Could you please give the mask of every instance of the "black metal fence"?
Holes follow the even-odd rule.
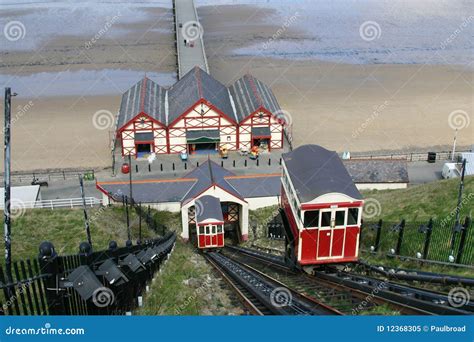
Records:
[[[13,263],[11,277],[0,266],[0,290],[2,294],[0,298],[0,315],[119,315],[128,313],[141,304],[142,300],[142,295],[148,283],[172,249],[176,239],[175,232],[170,232],[164,236],[135,245],[118,248],[116,243],[112,241],[108,250],[91,252],[89,244],[81,243],[79,255],[57,256],[53,244],[46,242],[41,244],[39,258],[23,260]]]
[[[449,262],[470,265],[474,264],[474,234],[471,228],[471,217],[465,217],[458,226],[452,218],[437,221],[432,219],[425,222],[407,222],[403,220],[399,222],[387,222],[380,220],[376,222],[364,222],[362,226],[361,240],[361,248],[372,251],[371,252],[445,262]]]
[[[285,238],[285,234],[282,220],[281,219],[280,215],[277,215],[271,219],[267,224],[267,237],[271,239],[280,240],[286,239]]]

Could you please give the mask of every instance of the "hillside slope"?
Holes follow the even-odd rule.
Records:
[[[363,195],[366,201],[367,206],[372,204],[372,208],[366,207],[364,210],[366,214],[376,213],[377,214],[369,219],[374,220],[380,218],[390,221],[397,221],[403,218],[410,220],[425,220],[431,217],[439,219],[442,219],[454,212],[457,201],[459,185],[459,179],[451,179],[449,180],[442,180],[425,184],[397,190],[364,191]],[[462,217],[473,213],[474,205],[474,176],[465,177],[465,183],[461,214]]]

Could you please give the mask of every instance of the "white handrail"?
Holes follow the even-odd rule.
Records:
[[[36,201],[24,201],[12,199],[11,206],[18,209],[41,208],[46,208],[52,210],[56,208],[71,208],[80,207],[83,205],[82,198],[67,198],[63,199],[40,200]],[[98,205],[102,205],[102,200],[94,197],[86,197],[85,200],[86,206],[92,207]],[[4,203],[0,203],[0,209],[4,209]]]

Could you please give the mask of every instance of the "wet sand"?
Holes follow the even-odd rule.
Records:
[[[236,49],[254,44],[264,44],[280,26],[263,20],[251,20],[251,18],[271,18],[277,15],[274,10],[244,6],[215,6],[197,8],[205,30],[204,39],[212,76],[228,84],[248,71],[272,87],[283,109],[290,113],[293,123],[294,144],[314,143],[339,151],[405,150],[409,149],[424,150],[429,148],[450,149],[454,133],[448,122],[449,113],[463,109],[472,119],[473,107],[473,71],[462,66],[436,65],[343,64],[314,60],[289,60],[259,56],[238,56],[234,53]],[[121,92],[97,96],[59,96],[28,99],[21,96],[14,98],[13,115],[23,112],[13,126],[13,170],[77,167],[105,167],[110,165],[109,139],[111,128],[103,130],[94,127],[92,115],[101,109],[116,113],[119,108]],[[73,53],[84,44],[84,37],[65,37],[54,39],[40,55],[25,51],[3,53],[0,73],[33,73],[59,70],[66,67],[71,70],[112,68],[134,70],[140,75],[146,70],[165,73],[174,71],[175,60],[172,34],[155,32],[140,40],[139,33],[152,21],[129,24],[133,32],[120,39],[120,44],[131,47],[127,53],[121,53],[115,39],[103,39],[81,57]],[[458,146],[473,144],[474,122],[458,134]],[[300,36],[308,38],[306,33],[296,27],[290,27],[281,37],[297,41]],[[16,107],[27,105],[31,100],[33,104],[25,113]],[[159,22],[164,28],[172,22],[168,20]]]

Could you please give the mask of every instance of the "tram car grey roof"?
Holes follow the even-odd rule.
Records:
[[[195,204],[196,210],[196,218],[198,223],[208,219],[214,219],[217,221],[224,221],[221,206],[220,200],[214,196],[206,195],[196,200]]]
[[[288,170],[289,176],[301,203],[309,202],[322,195],[329,193],[341,193],[356,199],[362,199],[362,196],[356,187],[352,179],[337,153],[326,149],[317,145],[303,145],[290,152],[282,154],[282,157]]]

